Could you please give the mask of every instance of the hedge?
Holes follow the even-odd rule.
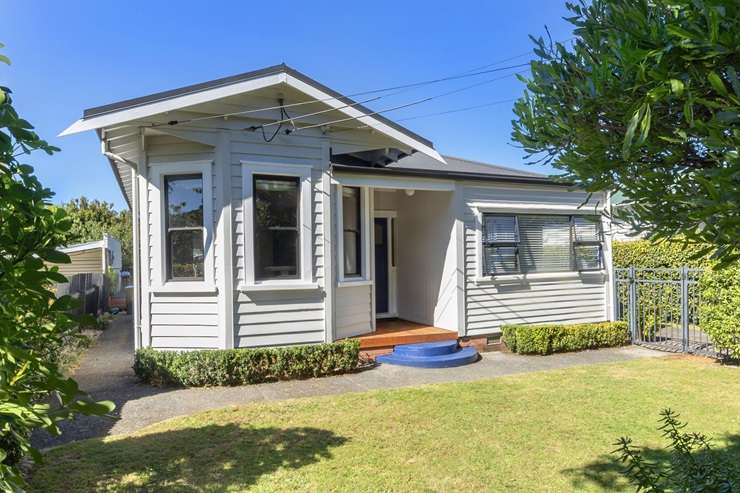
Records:
[[[740,359],[740,267],[737,263],[723,268],[718,268],[709,256],[694,258],[702,249],[702,245],[686,245],[683,241],[665,242],[652,242],[648,240],[613,242],[613,261],[615,267],[660,268],[701,267],[705,270],[699,278],[699,292],[701,301],[699,305],[699,323],[701,330],[707,334],[717,349],[726,353],[731,359]],[[649,303],[645,296],[641,296],[642,303]],[[675,311],[679,308],[676,304]]]
[[[348,372],[357,369],[359,365],[359,342],[355,340],[346,340],[333,343],[279,348],[263,348],[185,351],[181,352],[163,351],[147,348],[137,350],[133,367],[136,375],[145,382],[155,385],[164,385],[171,384],[191,387],[210,386],[232,386],[280,380],[309,378]]]
[[[511,351],[523,354],[539,354],[544,355],[552,353],[626,345],[630,343],[630,336],[628,324],[622,320],[615,322],[606,322],[575,324],[510,325],[503,327],[503,340]]]
[[[740,359],[740,266],[734,265],[726,268],[716,270],[710,269],[704,272],[699,280],[699,287],[701,295],[701,301],[699,305],[699,326],[709,337],[717,348],[728,353],[729,358]]]
[[[652,241],[643,239],[632,241],[614,241],[612,255],[614,268],[628,268],[632,266],[639,268],[679,268],[684,266],[695,267],[707,267],[711,263],[708,255],[695,258],[705,246],[694,244],[687,244],[681,240],[671,241]]]

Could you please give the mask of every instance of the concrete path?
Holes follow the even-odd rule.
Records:
[[[497,352],[484,353],[480,361],[464,367],[444,369],[421,369],[384,365],[359,373],[299,381],[289,381],[237,387],[191,388],[185,389],[171,388],[157,389],[138,382],[132,371],[133,333],[130,316],[118,316],[84,357],[75,376],[81,387],[97,399],[113,400],[116,404],[117,420],[95,417],[81,417],[64,425],[62,436],[54,438],[41,433],[34,437],[36,445],[42,448],[91,437],[132,432],[162,420],[216,408],[253,402],[335,394],[437,383],[471,381],[522,373],[584,365],[623,361],[641,358],[661,357],[667,354],[634,346],[545,356],[526,356]]]

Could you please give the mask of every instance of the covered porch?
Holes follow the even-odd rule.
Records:
[[[458,339],[458,333],[453,331],[397,318],[377,319],[375,331],[357,337],[360,342],[360,349],[365,352],[387,350],[391,350],[395,345],[454,340]]]
[[[460,317],[462,278],[458,263],[458,244],[463,242],[455,211],[455,185],[450,181],[387,176],[382,173],[349,173],[345,166],[342,173],[335,173],[333,178],[337,188],[338,278],[336,300],[336,338],[356,337],[360,339],[362,351],[390,349],[397,345],[450,340],[457,340],[462,327]]]

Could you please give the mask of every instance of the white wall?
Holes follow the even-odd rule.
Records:
[[[146,210],[142,211],[142,222],[145,232],[142,236],[142,250],[147,257],[148,268],[142,275],[142,283],[146,284],[144,292],[144,304],[149,300],[149,308],[143,312],[145,318],[142,322],[142,331],[148,330],[150,346],[161,349],[199,349],[220,347],[223,336],[219,328],[218,300],[216,293],[173,293],[155,292],[152,287],[155,276],[153,271],[160,267],[161,252],[155,252],[153,246],[153,236],[159,234],[154,225],[154,214],[160,214],[153,205],[154,195],[160,193],[150,182],[146,188]],[[206,160],[214,160],[213,147],[168,136],[153,136],[147,138],[148,171],[150,176],[155,172],[158,165],[167,163]],[[219,180],[213,178],[213,194],[214,224],[210,225],[215,232],[219,209],[215,202],[218,195]],[[220,238],[214,234],[213,252],[216,258],[222,246]],[[214,277],[218,280],[223,274],[217,271],[218,262],[214,262]],[[214,167],[213,172],[215,178],[216,172]]]
[[[468,336],[500,332],[502,325],[514,323],[549,323],[553,322],[573,323],[605,320],[608,316],[607,303],[610,295],[608,275],[596,273],[560,273],[544,279],[506,280],[478,280],[478,238],[477,231],[480,226],[477,222],[472,204],[489,204],[495,206],[511,206],[522,203],[537,206],[578,206],[587,198],[586,193],[569,191],[561,187],[548,187],[524,185],[485,185],[470,182],[463,187],[464,199],[466,299],[465,313]],[[605,249],[605,260],[610,261],[610,245],[607,238]],[[604,204],[604,197],[592,197],[591,205],[600,199]]]
[[[454,229],[455,223],[453,192],[416,191],[411,198],[402,192],[397,192],[398,222],[397,228],[398,232],[398,317],[416,322],[457,331],[458,327],[457,314],[457,287],[456,282],[457,256]]]

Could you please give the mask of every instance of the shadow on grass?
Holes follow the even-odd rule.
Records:
[[[95,439],[69,445],[49,452],[44,460],[45,464],[36,468],[31,477],[31,491],[60,492],[69,490],[69,485],[75,485],[75,491],[147,491],[172,492],[242,490],[257,482],[259,478],[282,469],[295,470],[332,457],[331,449],[343,445],[348,440],[327,430],[307,427],[279,428],[256,428],[245,425],[228,424],[182,429],[125,438],[106,442]]]
[[[626,466],[619,462],[616,454],[604,454],[592,462],[582,467],[573,469],[566,469],[561,472],[572,481],[573,488],[578,489],[595,485],[607,491],[614,491],[623,489],[628,482],[622,473]],[[726,435],[722,441],[716,439],[712,441],[712,453],[724,459],[730,463],[740,463],[740,435],[732,435]],[[666,466],[670,464],[671,458],[671,451],[666,448],[654,448],[644,447],[637,443],[635,444],[646,460],[660,466]]]

